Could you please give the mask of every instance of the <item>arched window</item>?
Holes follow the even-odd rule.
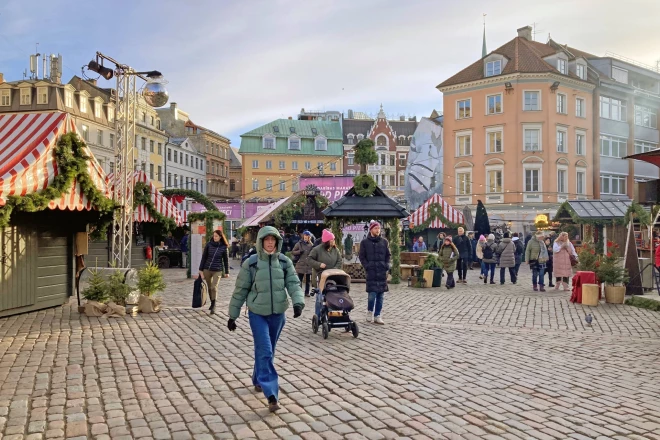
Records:
[[[354,145],[355,143],[355,138],[353,134],[348,134],[347,136],[348,144],[350,145]]]
[[[388,140],[386,136],[385,135],[381,135],[377,137],[376,142],[376,146],[380,147],[384,147],[388,146]]]

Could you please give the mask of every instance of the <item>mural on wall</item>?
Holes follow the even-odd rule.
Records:
[[[434,194],[442,194],[443,174],[443,147],[442,140],[443,130],[441,118],[433,119],[424,117],[420,121],[411,142],[405,175],[405,196],[408,203],[408,209],[412,211],[420,206]]]

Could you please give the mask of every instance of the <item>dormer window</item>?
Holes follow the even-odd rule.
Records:
[[[563,59],[564,58],[559,58],[557,61],[557,68],[561,74],[562,74],[566,75],[568,72],[567,67],[568,65],[567,60]]]
[[[576,73],[579,78],[583,80],[586,80],[587,78],[587,66],[582,64],[577,64],[576,67]]]
[[[363,134],[359,134],[358,133],[357,138],[358,141],[363,140],[364,136]]]
[[[264,136],[263,139],[263,149],[270,149],[274,150],[276,147],[276,140],[274,136]]]
[[[87,99],[84,95],[80,95],[80,112],[82,113],[86,113],[87,111]]]
[[[296,133],[295,128],[296,127],[290,127],[290,133]]]
[[[299,137],[295,136],[291,136],[288,140],[288,149],[291,150],[300,150],[301,148],[301,141]],[[290,128],[293,129],[293,127]]]
[[[37,90],[37,104],[39,104],[43,105],[48,104],[48,87],[38,87]]]
[[[311,128],[312,133],[315,137],[318,133],[318,132],[316,128]]]
[[[315,139],[315,151],[327,151],[327,139],[323,137],[319,137]]]
[[[73,107],[73,91],[69,90],[65,90],[65,106],[71,108]]]
[[[95,102],[94,105],[94,113],[96,118],[101,118],[101,103],[99,102]]]
[[[11,104],[11,90],[4,89],[6,90],[0,90],[0,106],[10,106]]]
[[[502,68],[502,64],[501,60],[494,60],[496,61],[491,61],[486,63],[486,77],[494,76],[496,75],[500,75],[501,73]]]
[[[31,88],[21,88],[20,91],[20,105],[30,105],[31,103]]]
[[[273,130],[275,133],[279,133],[279,126],[273,126]]]
[[[108,115],[107,118],[109,123],[112,123],[114,120],[115,115],[115,111],[113,106],[109,106],[107,110]]]

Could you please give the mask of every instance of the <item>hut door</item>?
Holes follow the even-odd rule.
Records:
[[[36,267],[36,233],[25,227],[9,226],[0,230],[0,311],[33,305],[35,303],[36,281],[35,271]]]

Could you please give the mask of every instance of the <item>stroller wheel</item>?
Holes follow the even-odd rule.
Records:
[[[359,334],[359,330],[358,326],[356,322],[353,322],[351,327],[352,333],[354,338],[357,338]]]
[[[350,332],[352,330],[350,325],[349,325],[345,327],[345,332]]]
[[[323,322],[322,325],[322,333],[323,339],[327,339],[329,334],[329,327],[327,322]]]
[[[317,315],[315,313],[312,318],[312,329],[314,334],[316,334],[318,332],[319,324],[319,320]]]

